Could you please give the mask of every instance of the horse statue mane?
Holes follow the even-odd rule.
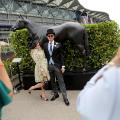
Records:
[[[85,29],[85,27],[84,27],[77,22],[67,22],[60,25],[53,25],[55,26],[49,25],[41,25],[41,24],[39,25],[35,23],[33,23],[27,19],[22,19],[24,18],[17,20],[16,24],[12,26],[12,30],[15,31],[20,29],[27,28],[29,32],[31,37],[34,38],[31,40],[34,40],[35,37],[39,38],[39,39],[41,43],[42,46],[47,40],[46,33],[48,29],[53,29],[55,32],[55,41],[64,43],[64,41],[69,40],[71,41],[79,48],[83,55],[88,55],[89,51],[88,37],[87,33]]]

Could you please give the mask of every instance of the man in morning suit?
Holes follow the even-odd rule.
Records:
[[[64,58],[62,52],[62,47],[61,49],[62,45],[61,44],[55,41],[54,42],[55,34],[55,33],[53,29],[48,29],[46,34],[48,41],[49,42],[45,43],[43,47],[44,47],[45,54],[48,62],[48,67],[50,74],[51,79],[51,83],[54,94],[51,99],[51,101],[53,101],[58,98],[59,98],[58,90],[57,85],[55,80],[57,79],[59,87],[63,97],[64,103],[68,106],[70,104],[67,97],[66,89],[63,77],[62,73],[63,74],[65,70],[64,62]]]

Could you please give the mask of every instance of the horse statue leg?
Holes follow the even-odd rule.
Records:
[[[89,48],[88,35],[86,30],[85,29],[83,38],[84,42],[84,51],[85,49],[84,54],[83,60],[85,61],[84,64],[83,72],[86,71],[87,71],[87,60],[89,56],[90,53]]]
[[[89,54],[89,48],[88,39],[88,35],[86,31],[84,29],[83,34],[83,36],[81,40],[82,40],[81,43],[82,44],[77,44],[78,48],[82,51],[83,59],[84,62],[83,65],[84,63],[83,67],[84,65],[83,70],[84,73],[87,69],[87,61]]]

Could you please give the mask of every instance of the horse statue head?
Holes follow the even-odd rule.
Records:
[[[29,19],[21,18],[23,19],[18,19],[15,24],[15,25],[12,26],[12,31],[21,30],[19,29],[27,28],[29,30],[30,34],[36,34],[33,29],[34,28],[31,22],[32,21],[27,20]]]
[[[16,21],[16,24],[12,26],[12,30],[14,31],[22,29],[26,27],[27,21],[24,20],[24,19],[20,19]]]

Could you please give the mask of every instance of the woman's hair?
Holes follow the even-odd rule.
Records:
[[[35,34],[33,34],[30,38],[29,36],[30,43],[29,41],[28,45],[30,49],[34,49],[39,42],[40,45],[40,40],[38,36]]]
[[[32,40],[29,46],[30,49],[33,49],[37,46],[38,42],[40,46],[40,44],[39,40],[34,40],[33,42]]]

